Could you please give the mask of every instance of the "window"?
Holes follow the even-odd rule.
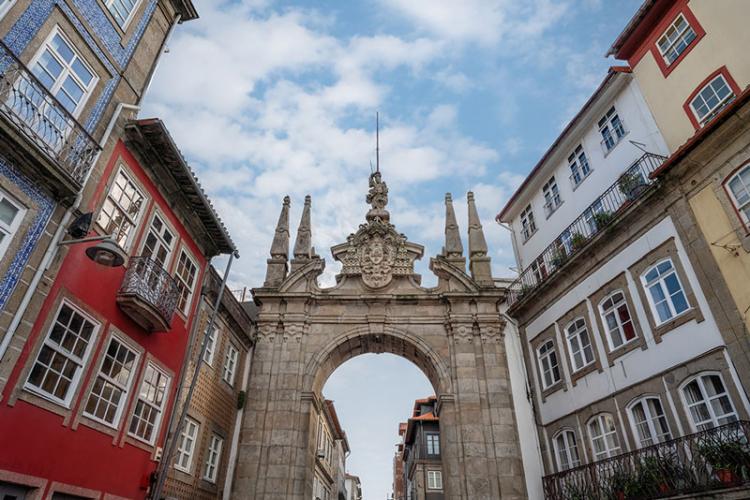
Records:
[[[657,43],[660,52],[665,61],[669,64],[673,63],[679,56],[690,44],[696,37],[696,33],[681,13],[677,18],[667,29]]]
[[[580,462],[575,434],[572,430],[563,430],[553,440],[555,452],[557,459],[559,471],[562,471],[579,466]]]
[[[621,290],[612,293],[608,296],[600,303],[599,308],[602,319],[607,335],[610,351],[614,350],[636,338],[635,330],[624,294]]]
[[[727,184],[730,191],[732,200],[736,208],[740,215],[742,221],[746,226],[750,226],[750,164],[744,167],[739,171],[733,175]]]
[[[216,328],[212,328],[210,332],[208,332],[208,336],[206,348],[203,357],[203,361],[212,367],[215,352],[216,344]]]
[[[179,291],[178,304],[178,309],[184,314],[188,315],[191,300],[196,281],[197,267],[185,250],[182,250],[177,265],[175,275]]]
[[[626,134],[625,128],[614,107],[613,107],[599,120],[598,125],[602,138],[603,138],[601,143],[606,154],[613,149]]]
[[[427,455],[439,455],[440,451],[439,434],[435,433],[426,433],[427,451]]]
[[[103,204],[96,223],[108,234],[114,234],[114,238],[121,247],[125,248],[132,237],[145,201],[145,197],[139,189],[122,168],[118,172],[107,196]]]
[[[691,417],[694,430],[700,431],[737,421],[738,417],[721,377],[717,374],[706,374],[695,377],[683,386],[682,391],[686,408]]]
[[[601,198],[598,198],[584,213],[584,218],[588,227],[589,233],[592,235],[596,233],[600,229],[597,220],[597,215],[605,212]]]
[[[546,389],[552,386],[561,380],[561,379],[557,356],[553,341],[550,339],[543,343],[539,348],[537,352],[542,379],[543,388]]]
[[[15,0],[0,0],[0,18],[1,18],[8,12],[15,2]]]
[[[2,259],[10,244],[15,234],[18,230],[26,212],[25,208],[8,194],[0,188],[0,259]]]
[[[104,423],[113,427],[117,427],[124,408],[137,363],[138,354],[121,340],[115,336],[112,336],[85,408],[85,414],[89,417]]]
[[[521,213],[522,230],[524,241],[528,240],[536,231],[536,226],[533,214],[530,203]]]
[[[165,223],[162,217],[157,213],[155,213],[150,224],[143,246],[142,255],[148,257],[157,262],[165,269],[168,265],[175,239],[174,235]]]
[[[41,347],[27,381],[25,387],[49,399],[67,406],[69,405],[78,383],[96,334],[99,325],[66,302],[62,302],[54,322]]]
[[[106,0],[106,6],[120,27],[125,27],[131,18],[140,0]]]
[[[611,457],[620,453],[620,447],[615,424],[612,415],[604,413],[595,417],[589,422],[588,427],[595,461]]]
[[[735,95],[729,86],[724,76],[720,73],[704,87],[699,92],[690,102],[690,106],[700,125],[703,126],[721,111],[722,108],[728,104],[734,99]]]
[[[181,435],[180,442],[177,451],[175,463],[174,467],[181,471],[189,474],[191,467],[194,450],[198,435],[199,423],[188,417],[185,422]]]
[[[577,186],[587,177],[591,170],[587,157],[581,145],[578,145],[572,154],[568,158],[569,167],[571,171],[570,179],[574,187]]]
[[[427,470],[427,489],[434,490],[442,490],[443,486],[442,485],[442,475],[441,471],[435,470]]]
[[[212,434],[207,455],[203,478],[211,483],[215,483],[217,478],[217,473],[221,457],[221,454],[224,440],[216,434]]]
[[[630,415],[640,447],[644,447],[673,439],[659,398],[653,397],[645,397],[638,400],[630,406]]]
[[[223,372],[223,380],[233,386],[234,382],[238,355],[238,351],[233,345],[229,344],[227,348],[224,367]]]
[[[573,367],[573,371],[577,371],[594,362],[594,355],[585,321],[583,318],[578,318],[571,323],[566,329],[566,337],[570,353],[570,356]]]
[[[548,218],[562,203],[562,202],[556,182],[553,175],[543,187],[543,193],[545,200],[545,211]]]
[[[661,324],[686,311],[689,307],[684,291],[671,259],[667,259],[649,268],[642,276],[642,281],[648,292],[648,296],[653,315],[657,324]]]
[[[169,383],[169,378],[149,362],[142,382],[133,416],[129,428],[129,434],[149,443],[154,442],[166,402],[166,395]]]
[[[531,263],[530,267],[535,278],[535,283],[538,283],[544,280],[548,275],[546,265],[542,257],[540,257]]]

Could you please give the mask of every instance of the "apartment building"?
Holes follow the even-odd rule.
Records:
[[[437,413],[437,399],[434,395],[427,398],[415,400],[412,416],[408,419],[406,431],[404,435],[403,463],[405,491],[407,500],[441,500],[445,498],[443,486],[442,465],[442,458],[440,444],[440,434],[439,417]]]
[[[392,496],[392,500],[406,500],[404,466],[403,456],[404,452],[404,439],[407,428],[407,422],[403,422],[399,424],[398,434],[399,438],[393,460],[393,473]]]
[[[362,490],[360,478],[357,476],[346,473],[346,500],[362,500]]]
[[[180,406],[184,402],[197,362],[201,364],[194,394],[189,404],[186,420],[181,430],[175,456],[165,484],[164,494],[167,498],[192,499],[230,498],[235,460],[238,452],[239,428],[243,412],[255,335],[256,307],[252,302],[240,303],[227,287],[222,296],[214,326],[208,336],[204,355],[200,356],[205,333],[223,281],[213,266],[207,273],[199,307],[197,325],[192,333],[190,356],[185,368]],[[174,426],[169,435],[174,434]]]
[[[350,451],[348,441],[338,419],[333,401],[329,400],[323,400],[315,405],[317,412],[316,424],[317,448],[315,460],[315,469],[313,483],[313,500],[347,500],[346,479],[346,457]]]

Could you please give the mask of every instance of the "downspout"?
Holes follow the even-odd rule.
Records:
[[[58,244],[63,238],[68,224],[73,214],[79,207],[82,201],[83,192],[103,151],[118,118],[123,109],[129,109],[137,112],[141,107],[120,102],[117,106],[101,140],[100,145],[101,149],[97,153],[92,161],[91,166],[84,179],[81,187],[72,206],[67,210],[58,226],[40,263],[4,336],[0,345],[0,360],[2,360],[13,337],[44,274],[57,254]]]
[[[239,409],[235,418],[235,426],[228,459],[228,466],[225,477],[225,482],[223,496],[223,500],[230,500],[231,496],[239,443],[240,429],[244,413],[244,409],[247,403],[247,398],[245,398],[245,404]],[[246,394],[249,383],[250,370],[255,347],[253,343],[246,355],[245,363],[243,371],[242,391]]]
[[[138,99],[137,103],[140,105],[143,98],[148,92],[153,80],[156,71],[160,64],[162,57],[165,52],[168,43],[176,26],[181,20],[181,14],[177,13],[161,45],[155,62],[150,69],[145,85]]]

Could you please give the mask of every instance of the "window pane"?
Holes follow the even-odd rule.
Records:
[[[19,210],[19,209],[8,200],[4,198],[0,202],[0,221],[8,226],[12,224]]]

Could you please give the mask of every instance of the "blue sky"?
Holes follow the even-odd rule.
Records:
[[[512,276],[513,254],[508,234],[492,220],[521,180],[603,78],[613,61],[602,56],[640,4],[640,0],[402,0],[340,1],[196,0],[201,18],[178,27],[158,70],[140,116],[162,118],[200,178],[239,247],[242,258],[235,264],[231,281],[234,287],[262,285],[271,237],[284,194],[292,197],[292,227],[295,231],[305,194],[313,195],[313,239],[317,252],[328,260],[322,282],[330,284],[339,266],[330,259],[330,246],[344,241],[364,219],[367,178],[374,155],[374,118],[376,110],[381,114],[381,168],[390,190],[392,222],[413,241],[425,245],[425,257],[418,267],[427,286],[435,283],[425,264],[442,246],[445,191],[453,193],[462,234],[467,234],[465,192],[474,190],[497,276]],[[389,398],[382,412],[349,413],[349,400],[363,402],[383,357],[367,357],[352,361],[357,367],[345,390],[335,393],[345,426],[367,426],[400,413],[408,415],[413,399],[424,396],[426,380],[414,381],[413,392]],[[386,470],[352,471],[363,475],[365,498],[382,499],[390,487],[390,461]],[[387,371],[393,383],[414,375],[407,361],[394,360]],[[367,444],[352,439],[352,464]],[[382,442],[383,451],[390,460],[393,442]],[[398,418],[388,424],[395,434]]]

